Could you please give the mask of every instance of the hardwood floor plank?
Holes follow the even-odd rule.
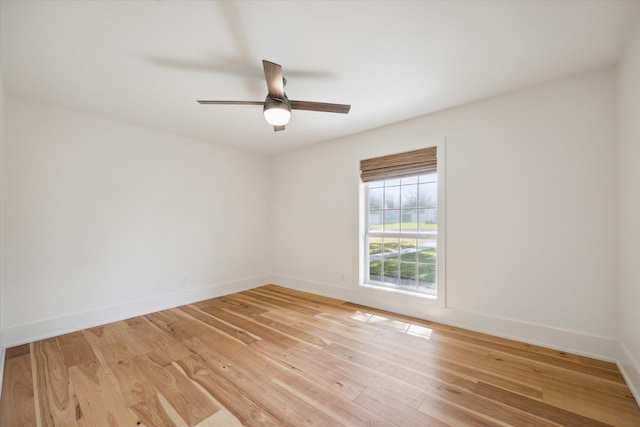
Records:
[[[81,417],[83,425],[90,426],[107,426],[112,427],[135,425],[139,420],[133,418],[124,403],[121,397],[111,384],[103,367],[99,362],[91,361],[69,367],[69,375],[75,387],[81,411]],[[68,425],[62,422],[55,425]]]
[[[115,334],[117,339],[129,341],[133,339],[149,339],[163,332],[159,329],[143,316],[132,318],[124,321],[128,327]]]
[[[563,381],[559,376],[554,379],[547,379],[543,387],[544,397],[544,401],[550,401],[551,396],[556,396],[556,401],[564,401],[564,396],[571,394],[577,398],[581,402],[590,406],[595,409],[599,406],[605,406],[613,411],[628,412],[635,413],[638,408],[631,394],[627,393],[621,387],[615,386],[609,383],[596,380],[591,381],[583,379],[570,379]]]
[[[189,306],[181,306],[181,310],[215,329],[223,332],[230,337],[243,343],[248,344],[254,342],[258,339],[251,335],[246,331],[240,328],[235,327],[218,319],[213,316]]]
[[[528,361],[541,363],[548,366],[560,368],[575,372],[586,373],[591,376],[604,379],[615,382],[620,382],[622,377],[619,371],[613,371],[609,369],[604,369],[598,366],[587,365],[562,357],[554,357],[549,355],[518,348],[501,342],[492,342],[490,347],[492,351],[519,357]],[[474,344],[482,347],[486,347],[486,341],[483,336],[475,337],[457,334],[456,340]],[[441,335],[445,335],[444,331]]]
[[[611,362],[599,360],[583,356],[577,356],[581,364],[599,367],[599,368],[614,371],[614,372],[619,370],[616,364]]]
[[[505,425],[514,426],[527,426],[531,425],[542,426],[551,426],[556,425],[554,421],[546,420],[534,413],[529,413],[522,411],[518,408],[510,406],[499,400],[493,401],[472,391],[445,384],[432,388],[420,407],[420,411],[426,411],[430,406],[433,399],[444,401],[484,418],[486,420],[491,420]]]
[[[383,311],[274,285],[267,286],[128,319],[7,349],[4,378],[4,390],[0,403],[0,427],[101,426],[289,426],[372,425],[405,426],[640,426],[640,410],[615,364]]]
[[[447,400],[440,399],[434,396],[429,396],[419,408],[420,411],[450,426],[461,427],[509,427],[509,425],[499,421],[489,419],[466,408],[455,405]]]
[[[276,384],[287,390],[327,414],[333,419],[347,426],[393,426],[392,422],[361,406],[353,404],[351,400],[345,400],[336,396],[331,398],[332,391],[316,384],[303,376],[299,375],[294,371],[289,372],[285,372],[272,380]]]
[[[562,425],[591,426],[606,426],[606,423],[564,410],[545,403],[530,399],[484,383],[479,383],[476,388],[475,393],[487,398],[526,412],[558,423]]]
[[[110,344],[115,344],[119,342],[119,338],[112,333],[122,328],[116,323],[112,323],[105,325],[86,329],[82,331],[92,347],[99,347]]]
[[[161,334],[148,342],[154,351],[170,360],[178,360],[182,358],[187,357],[193,353],[181,343],[175,340],[172,336]]]
[[[185,410],[174,405],[180,414],[190,414],[182,417],[191,425],[199,423],[219,411],[222,407],[210,396],[202,392],[199,386],[194,385],[184,372],[177,368],[175,363],[165,368],[175,380],[175,387],[170,388],[173,392],[174,388],[176,393],[183,397],[187,404]]]
[[[394,328],[381,327],[380,325],[360,322],[352,319],[341,319],[326,315],[320,315],[297,324],[296,326],[306,331],[310,328],[314,334],[324,334],[331,342],[343,343],[355,346],[367,346],[371,349],[375,348],[380,351],[394,352],[400,355],[406,354],[407,350],[415,354],[422,353],[428,353],[425,349],[415,350],[411,348],[412,344],[417,340],[425,340],[404,333]]]
[[[112,344],[108,344],[100,347],[97,347],[95,351],[96,355],[101,361],[107,365],[115,364],[121,361],[137,357],[142,354],[130,347],[130,345],[124,342],[117,342]]]
[[[228,309],[232,312],[239,308],[246,310],[252,311],[256,314],[261,314],[266,312],[270,309],[260,307],[254,304],[249,303],[235,295],[229,295],[224,297],[213,299],[215,300],[209,300],[209,305],[199,308],[205,312],[204,308],[216,310],[217,309],[221,310]]]
[[[7,348],[5,354],[5,360],[9,360],[15,357],[19,357],[21,356],[30,354],[30,345],[28,344],[22,344],[24,345],[14,346],[16,347]]]
[[[190,427],[178,413],[176,410],[160,392],[157,396],[157,399],[162,409],[177,427]]]
[[[532,386],[522,382],[517,379],[513,379],[501,377],[501,376],[488,373],[481,373],[478,376],[478,380],[491,385],[537,400],[543,400],[543,392],[541,388]]]
[[[295,344],[299,341],[297,341],[284,334],[269,328],[256,322],[223,310],[212,310],[205,308],[202,310],[207,312],[214,317],[244,330],[261,339],[269,340],[271,342],[284,348]]]
[[[278,289],[274,288],[262,287],[258,289],[252,289],[256,292],[268,297],[291,304],[299,309],[298,311],[309,316],[314,316],[323,313],[333,312],[334,309],[342,313],[345,309],[338,304],[334,305],[330,304],[328,299],[325,301],[320,301],[314,298],[309,298],[305,297],[301,294],[293,294],[285,292],[282,292],[282,288]]]
[[[272,413],[249,397],[244,393],[241,387],[232,380],[223,376],[220,376],[213,370],[202,356],[196,354],[177,362],[187,375],[191,379],[199,384],[207,391],[244,425],[249,426],[278,426],[282,424]]]
[[[293,352],[281,349],[281,348],[267,342],[259,342],[251,345],[250,349],[262,354],[266,358],[276,360],[286,367],[297,372],[315,382],[323,385],[328,389],[345,399],[352,400],[364,390],[365,386],[352,380],[337,369],[336,366],[324,363],[317,363],[322,358],[317,358],[301,357]]]
[[[148,323],[150,329],[145,333],[144,328],[134,327],[124,327],[112,332],[113,337],[121,344],[125,344],[127,346],[129,353],[137,355],[144,354],[154,350],[152,343],[162,332],[158,330]]]
[[[179,321],[180,319],[172,319],[161,313],[155,313],[143,316],[150,321],[154,326],[163,331],[177,342],[193,337],[193,334],[184,328],[180,326]]]
[[[222,410],[203,421],[194,427],[242,427],[240,421],[229,412],[225,410]]]
[[[393,327],[389,330],[379,330],[377,325],[360,327],[357,323],[342,321],[329,321],[323,318],[315,318],[313,324],[307,323],[298,327],[314,330],[316,334],[321,334],[334,342],[362,352],[397,361],[405,366],[419,370],[423,368],[425,363],[441,370],[450,370],[474,380],[481,374],[480,370],[471,368],[470,366],[482,366],[485,358],[482,354],[474,356],[473,364],[468,364],[467,356],[464,351],[448,352],[446,347],[437,347],[430,343],[428,348],[414,349],[411,345],[417,341],[428,341],[423,338],[418,338],[403,333],[399,334]],[[340,333],[333,333],[336,329]]]
[[[146,376],[142,374],[135,363],[132,359],[124,359],[117,362],[107,365],[108,370],[113,373],[117,383],[119,391],[126,405],[130,407],[142,402],[148,401],[154,397],[158,392]]]
[[[599,396],[604,399],[608,396],[614,396],[619,397],[612,404],[626,406],[633,402],[629,402],[628,388],[622,379],[616,381],[596,375],[594,376],[578,371],[571,374],[566,369],[534,360],[528,360],[519,355],[515,356],[505,353],[497,356],[491,352],[489,358],[491,363],[486,366],[487,371],[498,372],[522,379],[530,384],[534,384],[544,390],[553,390],[559,392],[580,392],[584,390],[590,390],[589,394],[595,398]]]
[[[294,302],[290,302],[283,299],[278,298],[270,296],[268,293],[263,292],[259,289],[255,289],[253,290],[245,291],[240,294],[246,295],[257,300],[267,302],[271,304],[279,307],[284,308],[304,314],[313,316],[322,313],[318,310],[312,309],[299,305]]]
[[[432,377],[427,370],[420,372],[406,368],[390,360],[387,360],[359,352],[338,344],[331,344],[326,347],[325,351],[356,364],[364,366],[382,373],[418,388],[425,390],[430,390],[443,383],[460,387],[471,391],[475,386],[475,382],[470,381],[458,376],[445,373],[436,372]]]
[[[169,415],[166,409],[162,404],[158,395],[153,395],[150,399],[138,402],[131,406],[132,409],[143,425],[151,427],[156,426],[177,427],[186,426],[187,424],[182,420],[177,420]]]
[[[72,333],[63,335],[56,337],[56,340],[62,352],[67,367],[94,360],[96,360],[96,356],[82,331]]]
[[[572,393],[572,399],[566,399],[566,392],[551,390],[545,390],[543,402],[573,413],[578,413],[587,417],[597,419],[607,424],[619,426],[633,426],[637,424],[637,410],[631,406],[626,406],[620,410],[621,406],[611,401],[610,396],[604,396],[596,391],[588,389],[580,391],[576,391]],[[631,398],[631,404],[635,406],[635,402]]]
[[[250,320],[282,333],[297,341],[303,341],[318,347],[323,347],[327,344],[324,340],[313,334],[308,333],[298,328],[290,326],[291,321],[283,319],[282,321],[272,319],[272,317],[265,313],[257,313],[252,310],[247,310],[242,307],[236,307],[235,312]]]
[[[243,301],[247,301],[250,305],[258,307],[271,307],[267,310],[260,314],[264,317],[279,321],[283,321],[289,324],[303,322],[314,317],[309,315],[267,304],[262,304],[258,301],[252,298],[239,294],[235,294],[233,297]]]
[[[30,354],[21,349],[21,356],[13,356],[6,361],[2,394],[4,403],[0,412],[0,426],[8,427],[12,426],[33,427],[37,426],[33,379]]]
[[[41,416],[41,422],[43,426],[69,425],[76,425],[81,416],[77,396],[73,393],[70,383],[69,372],[60,349],[55,338],[33,342],[31,349],[31,354],[33,359],[35,382],[34,386],[38,396],[39,412]]]
[[[488,352],[473,351],[464,344],[458,345],[447,344],[442,346],[436,346],[432,342],[416,348],[414,344],[429,342],[425,339],[401,335],[392,329],[388,331],[382,330],[366,331],[363,337],[363,328],[358,328],[358,332],[352,332],[354,323],[348,322],[347,335],[343,332],[339,336],[331,335],[332,339],[336,342],[365,353],[374,354],[397,362],[406,367],[420,371],[427,364],[433,370],[456,375],[474,382],[479,380],[498,385],[521,394],[541,400],[543,391],[538,387],[532,387],[517,381],[507,379],[488,371]],[[326,319],[322,317],[315,319],[314,325],[331,329],[331,325],[326,325]],[[379,326],[376,322],[374,329]]]
[[[444,427],[449,425],[396,399],[391,398],[387,395],[378,392],[373,388],[367,388],[353,401],[358,405],[390,421],[393,425],[406,427],[423,426]]]
[[[390,398],[396,399],[413,408],[418,408],[426,395],[426,391],[373,369],[366,366],[355,364],[325,352],[306,346],[297,345],[288,349],[289,352],[302,358],[308,358],[320,363],[337,376],[341,376],[356,384],[361,384],[366,387],[373,389]]]
[[[227,359],[209,346],[206,357],[206,366],[216,374],[241,387],[245,395],[264,408],[276,408],[275,416],[283,423],[287,425],[335,425],[332,419],[304,401],[280,387],[274,385],[270,380],[270,376],[265,376],[259,371],[247,368]],[[217,400],[219,395],[214,396]]]
[[[279,375],[282,370],[275,361],[266,358],[258,357],[245,346],[236,343],[230,340],[225,342],[225,336],[204,336],[185,341],[185,344],[194,352],[206,358],[214,360],[224,365],[236,365],[248,370],[253,374],[267,380]]]
[[[220,408],[214,401],[206,396],[196,387],[177,369],[173,365],[163,366],[157,364],[146,356],[139,356],[134,361],[137,367],[142,370],[152,383],[167,400],[189,426],[192,426],[202,421],[217,412]]]

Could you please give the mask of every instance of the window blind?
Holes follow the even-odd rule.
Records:
[[[363,160],[360,163],[360,173],[362,182],[368,182],[380,180],[397,178],[434,172],[437,170],[437,154],[436,147],[432,147],[423,149]]]

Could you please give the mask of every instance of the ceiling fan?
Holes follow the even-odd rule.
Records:
[[[285,126],[289,121],[291,114],[291,110],[302,110],[348,114],[351,105],[316,102],[289,100],[284,91],[286,80],[283,76],[281,65],[269,61],[263,60],[263,65],[268,91],[267,95],[264,102],[256,101],[224,101],[198,100],[197,102],[201,104],[252,105],[262,105],[265,118],[268,123],[274,127],[274,131],[281,131],[285,129]]]

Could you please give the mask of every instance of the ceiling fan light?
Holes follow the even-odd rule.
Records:
[[[291,116],[291,110],[288,104],[279,102],[266,102],[264,106],[264,115],[266,120],[270,125],[277,126],[282,126],[286,125],[289,121]]]

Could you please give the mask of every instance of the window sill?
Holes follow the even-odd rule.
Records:
[[[378,285],[370,283],[362,283],[359,288],[369,289],[377,291],[399,295],[409,296],[427,299],[427,300],[436,301],[438,300],[437,296],[426,294],[426,293],[410,291],[410,290],[397,289],[385,286]]]

